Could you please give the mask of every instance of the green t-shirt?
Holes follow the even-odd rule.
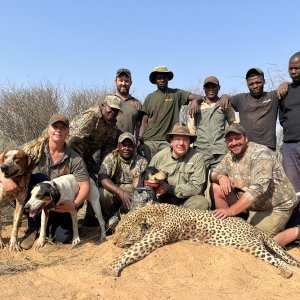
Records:
[[[148,95],[145,100],[143,104],[142,111],[148,115],[148,125],[145,131],[144,136],[145,140],[164,141],[166,133],[171,132],[174,125],[179,122],[179,115],[181,106],[188,104],[188,97],[190,92],[178,89],[172,89],[168,88],[166,93],[162,93],[162,92],[158,90]]]

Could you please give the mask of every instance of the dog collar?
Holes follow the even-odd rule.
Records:
[[[156,183],[145,181],[144,182],[145,187],[146,186],[155,187],[155,188],[159,187],[160,183]]]

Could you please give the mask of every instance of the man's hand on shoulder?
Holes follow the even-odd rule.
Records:
[[[225,94],[223,94],[220,98],[220,107],[223,109],[227,109],[225,108],[229,107],[230,103],[229,99],[230,99],[229,95]]]
[[[277,95],[278,99],[282,99],[286,96],[288,92],[288,88],[290,83],[288,82],[284,82],[280,84],[277,90]]]

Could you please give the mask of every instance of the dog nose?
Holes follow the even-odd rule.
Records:
[[[8,169],[8,166],[4,164],[3,163],[0,167],[1,171],[4,171]]]
[[[28,202],[24,207],[24,209],[27,213],[29,211],[30,205],[29,207]]]

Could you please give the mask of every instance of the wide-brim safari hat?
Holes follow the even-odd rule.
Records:
[[[167,133],[165,137],[166,141],[170,143],[172,136],[176,135],[189,136],[190,138],[190,142],[193,143],[194,143],[197,137],[195,134],[191,134],[188,127],[183,123],[176,123],[173,128],[172,131],[173,132]]]
[[[159,73],[164,73],[168,74],[169,81],[170,80],[172,80],[174,76],[173,72],[169,70],[168,69],[166,66],[160,65],[158,67],[157,65],[151,73],[150,72],[149,78],[150,82],[154,84],[156,83],[156,75]]]

